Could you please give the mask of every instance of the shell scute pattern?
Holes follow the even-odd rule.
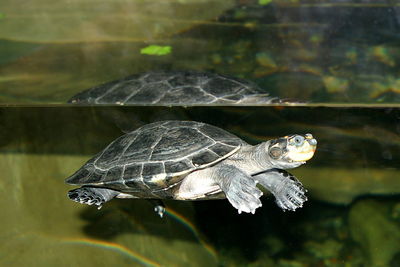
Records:
[[[213,162],[217,161],[220,156],[219,156],[215,153],[207,149],[205,149],[205,150],[198,154],[192,158],[192,164],[195,166],[200,166],[208,164],[209,162]]]
[[[222,130],[216,127],[210,125],[204,124],[199,127],[199,131],[204,135],[218,142],[223,142],[223,144],[225,144],[233,146],[244,143],[244,141],[243,141],[236,136],[228,132],[224,131],[223,130],[223,134],[221,134]]]
[[[159,126],[166,128],[167,128],[184,127],[198,128],[200,126],[198,125],[203,125],[203,123],[196,122],[192,121],[180,121],[170,120],[172,121],[167,121],[161,125]],[[157,121],[156,123],[152,123],[154,124],[158,124]]]
[[[171,73],[163,71],[156,71],[152,72],[144,73],[143,74],[136,76],[141,78],[138,78],[145,83],[153,83],[164,82],[170,78],[171,77]],[[173,77],[175,74],[173,71],[172,73]]]
[[[109,90],[109,91],[104,94],[97,97],[96,102],[97,103],[111,103],[115,101],[117,99],[126,99],[130,97],[130,95],[137,93],[140,90],[141,86],[141,82],[136,80],[127,80],[129,81],[116,82],[115,81],[113,85],[109,85],[111,86]]]
[[[104,179],[103,179],[107,172],[99,171],[101,170],[94,169],[91,173],[82,180],[83,181],[88,184],[93,184],[103,182]]]
[[[142,177],[145,179],[148,178],[150,178],[156,175],[165,173],[165,168],[163,163],[159,162],[155,163],[147,163],[143,165]]]
[[[103,170],[110,168],[110,166],[114,166],[119,159],[121,153],[123,153],[128,146],[129,148],[129,145],[130,141],[135,139],[137,136],[137,134],[127,134],[129,135],[122,136],[118,138],[114,141],[105,149],[101,152],[100,156],[98,156],[94,162],[94,167],[101,169],[105,169]]]
[[[119,166],[115,166],[111,168],[106,172],[105,173],[101,181],[102,183],[106,184],[110,183],[114,183],[116,181],[122,181],[123,173],[123,168],[122,168]]]
[[[156,103],[157,103],[162,97],[170,88],[167,84],[159,83],[155,86],[155,84],[151,83],[150,84],[142,85],[141,86],[140,90],[138,90],[128,98],[121,103]]]
[[[132,160],[136,162],[141,162],[150,159],[151,155],[153,152],[153,148],[157,143],[162,135],[163,129],[151,129],[153,130],[146,131],[138,134],[138,136],[133,140],[130,143],[126,148],[120,155],[120,163],[124,164],[124,162],[130,163]]]
[[[223,156],[229,153],[232,149],[232,147],[226,144],[218,143],[215,144],[208,148],[211,151],[220,156]],[[234,146],[236,146],[235,144]]]
[[[189,85],[193,86],[193,85],[201,83],[199,81],[203,76],[196,75],[192,75],[192,73],[188,72],[184,73],[181,74],[183,75],[176,75],[171,78],[168,79],[168,84],[173,88],[185,87]]]
[[[168,131],[168,134],[163,136],[158,144],[154,148],[153,153],[151,157],[152,160],[165,160],[173,158],[179,158],[183,156],[195,153],[205,147],[213,144],[213,140],[208,138],[195,129],[189,128],[176,128]],[[182,153],[184,150],[184,154]]]
[[[108,146],[98,156],[87,162],[84,166],[68,179],[67,183],[86,185],[105,185],[110,188],[131,191],[142,191],[153,192],[170,187],[179,182],[186,173],[215,163],[229,156],[238,150],[243,141],[237,137],[221,129],[198,122],[167,121],[150,124],[142,127],[117,139]]]
[[[217,78],[211,80],[206,83],[203,87],[203,89],[209,93],[218,97],[223,97],[227,95],[235,94],[241,90],[239,89],[243,89],[243,86],[237,83],[230,80],[225,79],[221,77],[217,77]]]
[[[84,91],[72,97],[68,102],[72,103],[107,104],[199,104],[224,103],[238,103],[250,95],[264,94],[264,96],[268,95],[254,83],[249,81],[213,73],[190,71],[156,71],[136,75],[132,75],[123,79],[106,83],[101,85]],[[262,100],[268,102],[268,97]]]
[[[186,172],[188,170],[194,169],[194,166],[189,160],[185,159],[187,160],[173,161],[166,161],[165,164],[165,169],[166,173],[173,174],[178,174]]]
[[[126,183],[130,181],[134,178],[136,177],[140,177],[142,172],[143,164],[133,164],[125,166],[124,171],[123,179],[125,182]]]
[[[228,95],[223,98],[229,102],[238,102],[244,98],[244,96],[239,94],[236,94],[232,95]]]
[[[125,181],[125,186],[122,184],[117,184],[117,188],[114,189],[119,189],[124,188],[124,191],[149,191],[150,188],[148,186],[141,178],[134,178],[136,179],[131,179],[127,181]]]
[[[91,172],[92,170],[89,169],[93,169],[93,165],[92,168],[85,166],[91,166],[87,163],[82,167],[72,176],[67,179],[67,183],[74,185],[85,184],[89,176],[90,178]],[[91,182],[88,183],[92,183],[92,180]]]
[[[165,103],[174,103],[178,98],[180,103],[191,104],[204,102],[207,103],[211,103],[217,100],[216,99],[215,97],[209,94],[205,94],[203,90],[201,88],[192,86],[184,86],[186,87],[182,87],[168,91],[160,100],[160,102]]]

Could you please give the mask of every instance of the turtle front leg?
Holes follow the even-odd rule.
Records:
[[[68,193],[68,197],[72,200],[81,204],[94,205],[98,206],[98,209],[100,209],[104,203],[110,200],[120,194],[120,192],[114,190],[102,188],[92,187],[83,187],[75,189],[69,191]]]
[[[284,170],[278,169],[272,169],[267,171],[253,176],[260,184],[268,190],[275,196],[277,205],[284,210],[290,210],[294,211],[298,208],[302,207],[304,202],[307,201],[307,197],[305,196],[306,190],[298,179],[288,172]]]
[[[237,208],[239,215],[243,210],[243,212],[250,213],[250,212],[254,214],[256,209],[262,206],[261,201],[258,199],[262,196],[262,192],[256,186],[257,182],[250,176],[245,173],[241,170],[234,166],[230,165],[223,165],[217,167],[214,173],[216,182],[220,186],[221,190],[225,193],[226,197],[233,207]]]

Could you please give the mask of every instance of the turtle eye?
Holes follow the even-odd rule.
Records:
[[[301,136],[298,135],[294,137],[293,142],[294,140],[294,145],[299,146],[301,146],[304,142],[304,138],[305,137]]]
[[[277,147],[274,147],[269,150],[269,154],[273,159],[277,159],[281,157],[282,155],[282,149],[281,149]]]

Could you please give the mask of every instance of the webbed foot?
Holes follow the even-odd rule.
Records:
[[[246,174],[239,169],[230,165],[226,165],[222,166],[218,169],[218,183],[225,194],[229,202],[237,209],[239,214],[242,212],[250,213],[254,214],[256,209],[262,206],[262,202],[258,199],[264,194],[256,186],[257,182],[250,176]]]
[[[84,204],[91,205],[95,205],[100,209],[104,203],[115,197],[119,192],[110,189],[91,187],[82,187],[72,190],[71,189],[68,193],[68,197],[72,200],[79,203]]]
[[[305,194],[307,191],[298,179],[288,172],[284,170],[274,169],[254,176],[254,178],[258,180],[262,186],[269,190],[275,196],[277,205],[284,210],[289,210],[293,211],[303,206],[303,203],[308,200]]]

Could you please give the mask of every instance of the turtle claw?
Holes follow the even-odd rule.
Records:
[[[68,193],[68,197],[72,200],[81,204],[94,205],[99,209],[101,208],[103,204],[118,194],[118,192],[113,190],[101,188],[87,187],[82,187],[69,191]]]
[[[259,200],[260,194],[257,190],[259,190],[259,189],[255,187],[254,191],[256,191],[254,193],[250,193],[243,190],[244,191],[230,191],[226,193],[226,196],[228,200],[232,205],[234,207],[237,209],[239,214],[243,212],[248,213],[254,213],[257,208],[261,206],[261,201]]]
[[[304,202],[308,200],[305,194],[307,191],[303,186],[300,181],[287,171],[277,169],[273,169],[273,170],[259,174],[255,177],[260,183],[262,186],[271,191],[271,193],[275,196],[277,205],[285,211],[287,210],[294,211],[298,208],[302,207]]]
[[[262,191],[258,189],[256,185],[257,183],[255,180],[243,173],[239,170],[233,169],[228,171],[229,177],[224,178],[230,178],[224,180],[220,184],[222,190],[233,207],[237,209],[239,214],[243,212],[248,213],[253,213],[254,215],[256,209],[261,206],[261,202],[259,198],[263,195]],[[230,172],[234,172],[233,176]]]
[[[283,193],[276,201],[278,206],[284,210],[287,210],[294,211],[298,208],[299,208],[303,207],[303,203],[308,200],[306,199],[308,198],[304,195],[304,191],[303,190],[302,192],[300,188],[293,189],[295,188],[292,188],[284,191],[287,191]]]
[[[286,182],[285,186],[282,187],[279,193],[280,194],[275,194],[276,200],[277,205],[284,210],[287,210],[294,211],[298,208],[299,208],[303,207],[303,203],[308,200],[305,194],[307,192],[302,185],[294,176],[290,176],[288,180]]]
[[[68,192],[68,197],[72,200],[79,203],[83,204],[101,206],[104,202],[104,200],[100,199],[101,198],[95,195],[90,191],[85,188],[77,188],[79,189],[72,190]]]

